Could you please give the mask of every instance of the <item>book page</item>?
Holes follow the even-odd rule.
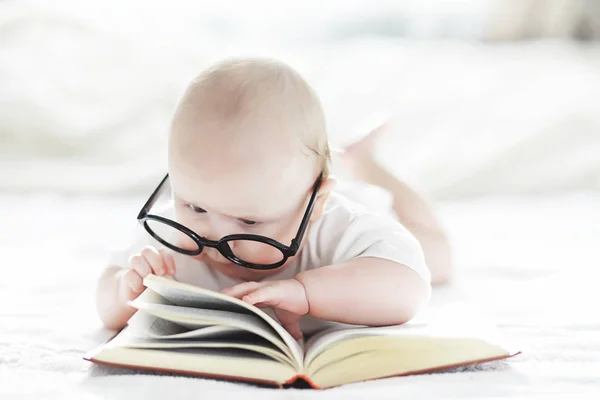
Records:
[[[275,330],[278,336],[282,339],[299,369],[303,366],[303,361],[304,353],[300,345],[282,326],[260,309],[238,299],[192,285],[174,281],[163,277],[156,276],[151,274],[144,277],[144,285],[166,299],[173,304],[189,307],[207,308],[207,309],[228,311],[236,313],[239,315],[244,314],[258,316]]]
[[[499,338],[493,325],[476,311],[459,304],[450,304],[431,310],[427,310],[405,325],[381,327],[359,327],[347,329],[333,329],[322,332],[309,339],[305,359],[305,372],[320,387],[329,387],[356,381],[444,368],[449,366],[508,357],[515,352],[508,351],[507,343]]]
[[[290,358],[282,354],[281,350],[265,339],[252,334],[238,332],[238,334],[227,337],[221,337],[214,339],[204,340],[166,339],[141,338],[126,331],[116,339],[114,345],[133,348],[158,349],[163,349],[167,350],[174,349],[243,349],[265,355],[275,360],[294,367],[293,363]]]
[[[89,353],[85,357],[91,361],[115,365],[165,371],[182,372],[220,377],[228,377],[232,379],[249,379],[266,382],[276,382],[281,384],[291,379],[297,374],[296,369],[285,363],[279,362],[265,355],[243,349],[222,348],[182,349],[149,349],[114,346],[109,343]]]
[[[244,331],[243,329],[235,327],[220,325],[215,325],[201,326],[195,329],[190,329],[176,323],[155,316],[144,312],[138,312],[133,315],[128,322],[129,331],[132,335],[155,339],[209,339],[226,338]]]
[[[387,336],[366,336],[339,342],[314,358],[305,372],[309,375],[316,384],[324,388],[352,382],[413,373],[437,370],[459,365],[510,357],[510,353],[503,348],[480,339],[465,337],[431,337],[414,335],[401,337],[401,339]]]
[[[251,325],[273,336],[278,336],[276,331],[267,323],[256,315],[234,313],[229,311],[195,308],[150,302],[144,301],[143,298],[138,298],[127,303],[135,308],[147,311],[154,315],[151,311],[155,311],[164,313],[177,315],[181,321],[180,325],[188,328],[197,329],[212,325],[242,326]],[[169,318],[159,317],[169,320]]]
[[[154,275],[148,275],[144,280],[144,285],[167,300],[170,304],[179,306],[203,309],[218,310],[250,315],[255,315],[252,311],[245,307],[235,302],[230,301],[231,297],[212,291]],[[190,291],[190,287],[196,289]]]
[[[316,334],[309,339],[306,344],[307,351],[305,357],[305,362],[307,366],[317,356],[325,351],[329,348],[343,342],[365,337],[393,337],[400,338],[404,336],[420,335],[429,336],[435,333],[428,329],[428,325],[423,323],[409,323],[399,326],[374,327],[360,326],[353,328],[334,328],[323,331]]]
[[[335,328],[326,330],[311,337],[306,344],[305,364],[307,365],[320,353],[339,342],[369,336],[386,336],[400,340],[404,337],[420,336],[425,337],[452,337],[456,338],[463,337],[481,338],[491,343],[506,343],[506,341],[498,337],[494,324],[482,315],[475,309],[465,304],[450,304],[434,309],[427,309],[406,324],[394,326],[375,327],[357,326],[353,328]]]
[[[199,309],[160,304],[146,303],[137,299],[129,303],[139,310],[138,312],[145,312],[154,316],[177,324],[192,329],[202,328],[208,325],[224,325],[244,330],[264,338],[272,343],[276,346],[287,356],[291,359],[294,359],[290,350],[272,328],[262,320],[253,315],[248,315],[232,313],[227,311]]]

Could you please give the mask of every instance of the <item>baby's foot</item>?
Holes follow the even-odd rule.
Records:
[[[385,122],[372,130],[364,137],[345,148],[341,156],[342,161],[353,177],[353,178],[367,182],[370,182],[375,174],[379,173],[381,167],[376,160],[376,155],[377,143],[389,130],[390,126],[390,122]]]

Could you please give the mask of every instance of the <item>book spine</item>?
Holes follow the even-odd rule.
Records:
[[[289,380],[284,383],[284,387],[291,387],[304,388],[309,387],[318,390],[322,390],[322,388],[315,384],[310,377],[303,374],[298,374]]]

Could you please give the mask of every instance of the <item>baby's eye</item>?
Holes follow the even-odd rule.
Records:
[[[240,219],[241,222],[246,225],[254,225],[258,223],[255,221],[244,219]]]
[[[206,213],[206,210],[203,209],[197,206],[190,204],[187,207],[192,211],[196,213]]]

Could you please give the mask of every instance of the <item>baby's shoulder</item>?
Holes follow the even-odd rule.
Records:
[[[350,199],[341,193],[335,192],[331,192],[324,207],[323,213],[320,217],[309,229],[313,230],[324,230],[330,235],[336,232],[343,232],[359,218],[362,216],[367,215],[368,211],[367,207]]]
[[[392,215],[387,215],[339,194],[334,193],[328,201],[324,213],[309,231],[306,249],[303,259],[308,268],[342,263],[360,257],[369,257],[389,260],[410,267],[419,273],[425,280],[429,279],[423,253],[418,240]]]
[[[370,203],[362,201],[358,201],[345,193],[342,192],[332,191],[327,201],[322,215],[315,227],[323,229],[344,231],[353,225],[361,224],[361,222],[373,221],[385,221],[398,222],[390,208],[382,207],[379,201],[380,207],[374,206],[375,200]]]
[[[398,232],[406,232],[405,228],[392,216],[372,210],[367,205],[355,201],[340,193],[332,192],[328,199],[321,217],[310,226],[307,235],[307,240],[312,251],[316,257],[334,260],[343,254],[347,255],[352,254],[356,251],[358,253],[377,241],[395,239]]]

